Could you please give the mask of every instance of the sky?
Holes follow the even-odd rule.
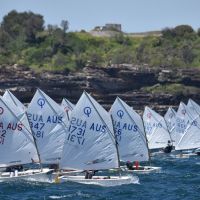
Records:
[[[43,16],[45,21],[45,25],[49,24],[54,25],[60,25],[62,20],[68,20],[69,24],[69,31],[78,31],[83,30],[90,31],[96,26],[102,26],[108,23],[117,23],[122,25],[122,31],[127,32],[140,32],[161,30],[167,27],[172,28],[178,25],[186,24],[192,26],[196,31],[200,26],[200,0],[0,0],[0,22],[2,22],[4,16],[8,14],[11,10],[15,10],[19,12],[30,11]]]

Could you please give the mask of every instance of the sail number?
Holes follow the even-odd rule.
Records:
[[[6,130],[1,130],[0,133],[0,145],[3,145],[4,143],[6,132]]]
[[[114,129],[117,141],[120,142],[122,137],[122,129]]]
[[[83,145],[85,140],[84,136],[85,132],[85,130],[86,129],[82,128],[76,126],[70,125],[68,129],[69,135],[68,133],[67,140],[68,141],[69,141],[73,143],[78,143],[79,145]]]
[[[36,123],[29,122],[30,124],[31,129],[33,129],[33,128],[37,130],[35,131],[34,131],[33,135],[37,137],[38,138],[43,138],[44,134],[44,130],[43,132],[42,130],[45,125],[46,124],[42,122],[38,123],[40,122]]]

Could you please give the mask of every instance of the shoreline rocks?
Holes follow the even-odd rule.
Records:
[[[172,105],[176,108],[181,101],[187,102],[190,97],[198,103],[200,103],[200,93],[180,94],[172,94],[163,92],[157,93],[152,93],[143,91],[142,88],[156,85],[157,84],[182,84],[185,86],[193,86],[198,88],[200,85],[200,71],[198,68],[184,69],[185,68],[167,69],[162,67],[158,68],[141,67],[129,65],[116,65],[105,68],[99,67],[86,67],[80,72],[67,73],[63,72],[48,72],[46,71],[41,73],[33,71],[27,67],[19,66],[4,66],[0,66],[0,95],[4,95],[3,94],[7,88],[21,101],[26,104],[30,102],[37,88],[41,89],[59,104],[64,96],[75,104],[84,90],[92,94],[96,100],[108,110],[118,95],[121,98],[136,110],[141,113],[146,105],[149,106],[162,114],[166,112],[168,106]]]

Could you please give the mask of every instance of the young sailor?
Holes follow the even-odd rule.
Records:
[[[164,149],[163,147],[163,152],[166,153],[170,153],[172,151],[173,145],[172,145],[170,140],[168,140],[168,143],[166,147]]]
[[[133,164],[129,161],[127,161],[126,165],[129,171],[130,170],[134,170]]]

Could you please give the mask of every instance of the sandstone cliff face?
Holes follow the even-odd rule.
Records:
[[[2,95],[7,88],[20,100],[24,103],[29,103],[31,100],[37,88],[40,88],[57,102],[60,103],[64,96],[75,104],[84,90],[92,94],[92,96],[108,110],[115,99],[118,96],[125,101],[136,110],[143,111],[145,105],[147,105],[160,112],[164,113],[169,105],[177,106],[181,100],[186,103],[189,98],[193,98],[198,103],[200,103],[200,93],[192,93],[185,95],[181,94],[175,95],[164,93],[156,93],[156,94],[144,92],[141,88],[148,86],[152,86],[156,84],[177,83],[183,84],[187,86],[191,86],[200,87],[200,69],[175,69],[151,68],[151,69],[143,67],[127,66],[121,65],[123,66],[114,66],[106,68],[94,67],[89,67],[85,68],[80,72],[66,74],[63,72],[55,73],[49,72],[37,73],[25,67],[18,66],[0,66],[0,94]]]

